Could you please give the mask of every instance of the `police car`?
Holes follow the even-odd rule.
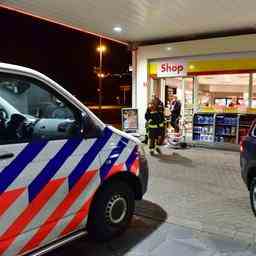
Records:
[[[83,235],[87,234],[93,238],[102,241],[110,239],[126,229],[132,217],[134,210],[134,202],[141,199],[147,188],[148,172],[147,162],[139,142],[134,138],[102,122],[87,108],[69,93],[56,83],[39,72],[23,67],[8,64],[0,63],[0,234],[0,255],[40,255]]]

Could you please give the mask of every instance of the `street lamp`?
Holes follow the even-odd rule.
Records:
[[[100,38],[100,44],[97,48],[97,50],[99,53],[100,58],[99,69],[98,78],[99,76],[99,90],[98,88],[99,92],[99,114],[101,118],[102,110],[102,79],[105,77],[102,71],[102,60],[103,54],[106,50],[106,46],[104,45],[102,45],[102,38]]]

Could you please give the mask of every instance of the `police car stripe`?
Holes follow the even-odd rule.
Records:
[[[32,238],[24,247],[22,250],[22,252],[28,251],[40,245],[41,241],[45,239],[54,228],[59,220],[61,220],[67,211],[72,205],[78,197],[83,191],[86,187],[87,185],[95,175],[98,171],[91,171],[89,172],[84,174],[71,190],[69,192],[65,198],[56,208],[48,218],[41,226],[36,233]]]
[[[81,206],[87,198],[89,198],[99,186],[100,184],[100,178],[98,170],[93,177],[88,183],[84,189],[77,198],[72,205],[73,206],[69,208],[65,214],[66,216],[69,215],[73,215],[79,210]],[[96,171],[89,170],[85,173],[94,172]],[[92,174],[87,174],[90,175]]]
[[[69,141],[62,141],[55,144],[50,142],[40,151],[30,161],[34,161],[32,164],[37,170],[29,177],[32,181],[28,188],[17,194],[16,200],[10,193],[8,198],[7,192],[11,192],[20,189],[20,185],[28,181],[28,171],[33,167],[26,164],[8,188],[9,191],[2,193],[9,201],[5,201],[5,209],[2,214],[1,219],[3,229],[0,232],[0,240],[7,237],[8,233],[17,232],[7,242],[6,238],[1,252],[5,255],[13,255],[33,249],[37,246],[43,245],[57,238],[82,227],[86,224],[90,203],[92,198],[102,179],[104,179],[115,169],[115,173],[123,170],[126,164],[131,172],[134,168],[138,169],[136,163],[138,156],[136,147],[134,147],[135,143],[114,133],[109,128],[105,128],[103,137],[96,139],[81,139],[81,142],[76,146],[71,143],[72,138]],[[63,183],[52,193],[44,193],[48,187],[52,184],[59,181],[60,177]],[[20,204],[15,214],[13,213],[17,204]],[[32,143],[24,147],[20,154]],[[18,231],[23,237],[15,235]],[[52,160],[44,161],[53,156]],[[69,154],[64,150],[65,145]],[[39,197],[44,194],[44,199]],[[0,192],[0,201],[1,203],[1,190]],[[72,145],[66,146],[69,142]],[[102,167],[99,162],[103,163]],[[93,171],[94,177],[91,176]]]
[[[33,218],[38,214],[41,209],[46,203],[49,199],[56,191],[63,182],[65,178],[57,180],[56,180],[49,182],[45,188],[41,192],[33,202],[29,204],[19,216],[6,231],[0,238],[0,240],[5,240],[5,243],[0,248],[0,254],[7,250],[7,249],[12,243],[18,235],[20,235]]]
[[[27,188],[30,183],[34,180],[49,161],[63,146],[66,142],[68,140],[60,140],[58,141],[48,141],[47,145],[43,148],[40,152],[22,171],[14,181],[8,188],[8,190],[12,190],[21,187],[25,187]],[[63,175],[61,178],[64,177]]]
[[[122,152],[116,162],[116,164],[122,164],[124,165],[124,169],[121,171],[126,171],[127,169],[126,165],[125,164],[125,163],[130,155],[134,148],[135,144],[134,142],[129,140],[128,144],[127,145]]]
[[[20,255],[19,252],[23,245],[24,247],[24,240],[26,241],[31,235],[32,234],[37,230],[35,229],[29,232],[23,233],[19,236],[17,236],[15,240],[13,242],[11,246],[9,246],[3,254],[0,255],[3,256],[9,256]]]
[[[94,143],[95,143],[96,139],[84,139],[73,153],[64,163],[58,171],[53,178],[54,179],[62,177],[68,177],[70,174],[74,169],[81,159],[88,151]]]
[[[77,214],[81,207],[88,198],[93,195],[95,191],[98,187],[100,183],[99,171],[98,173],[98,170],[95,174],[95,175],[83,189],[79,196],[77,198],[72,204],[66,212],[64,216],[60,219],[56,221],[56,224],[49,234],[47,234],[46,238],[42,241],[40,245],[45,244],[51,241],[55,238],[61,236],[61,232],[65,229],[72,220],[75,214]],[[85,175],[88,175],[89,172],[91,172],[91,171],[87,171]]]
[[[94,195],[95,192],[98,188],[101,182],[99,172],[97,172],[93,178],[84,189],[83,191],[77,199],[69,209],[66,214],[66,216],[68,215],[72,215],[74,218],[74,214],[78,214],[81,209],[82,205],[84,205],[87,200]],[[63,228],[59,230],[58,236],[62,234],[60,233],[65,229]],[[57,224],[56,229],[58,229],[58,225]],[[66,226],[69,224],[68,222]],[[88,172],[90,172],[89,170]]]
[[[111,152],[107,159],[101,167],[100,170],[100,175],[102,180],[104,180],[106,176],[107,178],[108,173],[111,169],[122,152],[127,145],[128,143],[128,139],[124,138],[121,138],[117,145]]]
[[[86,217],[88,215],[90,206],[93,199],[94,193],[92,193],[91,197],[86,199],[84,203],[77,213],[76,213],[68,224],[63,230],[60,235],[60,236],[64,236],[71,232],[76,230],[77,228],[82,222]]]
[[[96,141],[90,149],[84,156],[69,176],[69,188],[72,189],[77,182],[83,175],[89,167],[90,165],[98,155],[101,150],[111,137],[112,133],[112,132],[109,128],[105,128],[104,133],[105,134],[98,139]]]
[[[38,215],[34,217],[24,230],[24,232],[30,232],[32,229],[39,228],[40,225],[45,222],[52,213],[56,208],[59,203],[64,200],[67,195],[68,191],[67,179],[65,179],[65,180],[54,194],[52,197],[50,197],[46,204],[42,207]]]
[[[19,175],[24,169],[40,152],[46,145],[48,141],[44,141],[40,140],[40,141],[33,142],[27,145],[17,157],[5,168],[3,170],[0,174],[0,194],[4,192],[9,186]]]
[[[130,170],[131,170],[131,167],[134,162],[137,158],[138,154],[138,146],[135,146],[133,150],[128,158],[126,162],[127,169]]]
[[[98,166],[98,169],[100,169],[101,165],[105,164],[104,163],[107,159],[112,150],[115,148],[118,143],[120,139],[120,135],[119,137],[118,135],[113,133],[111,137],[101,150],[98,155],[98,158],[95,158],[88,169],[92,169],[95,167],[93,166]]]
[[[55,240],[57,239],[55,238],[59,238],[60,230],[63,230],[67,224],[68,223],[72,220],[73,216],[66,216],[66,217],[59,220],[58,219],[58,223],[44,239],[40,244],[39,246],[42,246],[50,243]],[[76,255],[80,255],[78,254],[73,254]]]
[[[27,190],[25,190],[13,203],[8,209],[8,210],[3,213],[0,219],[1,219],[0,224],[0,237],[4,234],[13,223],[19,216],[24,210],[28,205],[28,199]]]
[[[8,191],[0,195],[0,216],[5,213],[8,209],[25,190],[25,188],[18,188],[20,189],[11,190],[13,191]]]
[[[84,138],[74,138],[67,140],[67,141],[57,154],[53,157],[43,169],[41,172],[28,187],[29,193],[29,201],[31,202],[46,185],[57,172],[67,159],[76,149],[79,145],[83,139]]]
[[[130,168],[130,171],[136,175],[138,175],[139,167],[139,162],[138,157],[137,157],[132,164]]]
[[[45,222],[45,221],[49,216],[55,209],[57,204],[64,199],[67,193],[68,189],[67,182],[67,178],[63,183],[57,190],[53,195],[47,202],[40,210],[39,212],[31,221],[26,227],[23,231],[21,235],[16,237],[12,244],[5,252],[6,255],[15,255],[19,254],[19,253],[27,242],[34,236],[41,224]]]

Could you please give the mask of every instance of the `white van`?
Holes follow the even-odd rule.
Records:
[[[49,78],[33,70],[18,66],[0,63],[0,234],[0,255],[40,255],[65,243],[86,234],[97,240],[107,240],[124,231],[130,221],[134,211],[134,201],[141,199],[147,188],[148,176],[147,162],[139,143],[136,139],[102,122],[73,96]]]

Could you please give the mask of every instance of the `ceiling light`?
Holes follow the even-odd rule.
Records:
[[[119,33],[122,32],[122,28],[118,26],[117,26],[113,28],[114,31]]]
[[[172,47],[166,47],[167,52],[168,51],[171,51],[172,49]]]

